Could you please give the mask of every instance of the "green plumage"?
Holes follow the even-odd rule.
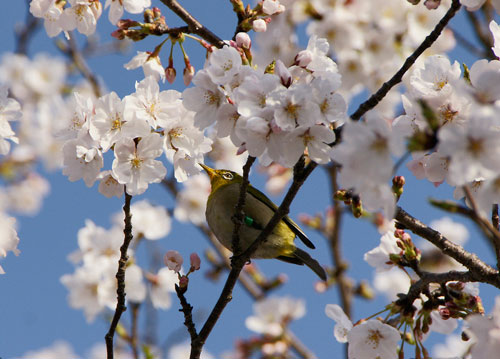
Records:
[[[228,249],[232,251],[232,234],[234,225],[231,219],[239,197],[239,193],[242,177],[232,171],[211,169],[205,165],[201,165],[211,178],[212,191],[207,202],[206,216],[209,227],[221,243]],[[307,247],[314,248],[314,246],[297,224],[286,215],[276,226],[265,242],[261,244],[254,254],[252,258],[276,258],[286,262],[300,265],[305,264],[313,270],[321,279],[326,280],[326,273],[319,263],[307,253],[295,246],[294,240],[297,235]],[[246,250],[255,240],[277,210],[277,206],[262,192],[249,185],[246,196],[243,211],[244,216],[243,225],[240,230],[240,240],[239,244],[242,250]]]

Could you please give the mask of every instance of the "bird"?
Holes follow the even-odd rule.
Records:
[[[211,191],[208,198],[205,213],[208,225],[217,238],[226,248],[232,252],[232,237],[234,225],[232,219],[239,196],[241,183],[244,178],[233,171],[222,169],[213,169],[203,164],[199,164],[209,176],[211,184]],[[295,245],[294,241],[297,236],[308,248],[316,248],[303,231],[289,216],[285,216],[279,222],[268,237],[257,249],[251,258],[275,258],[282,261],[299,265],[306,265],[316,273],[323,281],[327,280],[326,272],[321,265],[306,252]],[[268,223],[278,208],[266,195],[256,188],[248,184],[243,211],[243,222],[239,234],[239,247],[243,252],[255,241],[260,233]]]

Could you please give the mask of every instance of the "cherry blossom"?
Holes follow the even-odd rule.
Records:
[[[172,304],[171,293],[175,293],[175,285],[178,281],[178,275],[168,268],[161,268],[156,275],[150,278],[151,286],[151,290],[150,294],[152,303],[155,308],[162,309],[169,309]]]
[[[159,80],[165,81],[165,70],[162,65],[159,56],[156,55],[149,52],[138,51],[136,56],[135,56],[126,64],[123,66],[128,70],[130,70],[142,67],[145,77],[152,76],[158,81]]]
[[[7,256],[7,252],[12,252],[17,256],[21,252],[16,248],[19,242],[19,238],[16,231],[16,219],[13,217],[7,217],[5,213],[0,212],[0,248],[0,258],[4,258]],[[0,274],[4,274],[5,272],[1,265],[0,268]]]
[[[124,120],[124,104],[114,91],[98,99],[95,105],[95,114],[90,121],[89,132],[93,139],[98,141],[104,153],[110,149],[115,143],[121,139],[131,139],[138,137],[146,136],[150,131],[150,127],[147,122],[141,119],[131,119],[127,121]]]
[[[91,0],[67,0],[71,7],[66,7],[60,17],[59,22],[64,31],[70,31],[76,29],[81,33],[85,35],[90,35],[94,33],[96,29],[97,21],[102,12],[102,6],[99,1]]]
[[[377,320],[369,320],[353,327],[347,335],[348,343],[349,341],[348,352],[349,358],[354,359],[370,359],[375,358],[394,359],[398,359],[398,344],[401,340],[401,336],[398,330],[391,326],[383,323]]]
[[[345,343],[348,341],[347,336],[348,332],[353,328],[353,324],[347,316],[339,305],[335,304],[327,304],[325,308],[325,314],[336,322],[334,329],[334,335],[337,341],[341,343]]]
[[[176,200],[177,205],[174,210],[174,215],[176,219],[182,222],[186,222],[189,221],[196,225],[202,225],[205,221],[205,215],[206,203],[210,190],[210,183],[208,177],[205,175],[201,174],[192,176],[183,183],[184,187],[178,194]]]
[[[174,250],[170,250],[165,254],[164,258],[164,262],[168,269],[177,273],[179,273],[181,270],[183,262],[183,259],[179,252]]]
[[[136,92],[124,98],[124,120],[127,121],[139,120],[146,121],[151,127],[156,128],[162,124],[167,123],[171,120],[176,118],[180,110],[178,100],[181,94],[174,90],[160,91],[158,83],[153,76],[149,76],[135,84]]]
[[[143,13],[144,9],[151,6],[151,0],[106,0],[105,9],[110,7],[108,15],[109,20],[114,26],[123,15],[125,9],[128,13],[136,14]]]
[[[0,155],[4,155],[8,153],[10,149],[10,144],[7,140],[14,141],[12,142],[18,143],[18,139],[15,135],[15,133],[10,126],[9,121],[15,121],[21,118],[22,114],[20,104],[15,100],[8,97],[8,90],[6,86],[0,86]]]
[[[32,0],[29,9],[31,14],[35,17],[44,19],[44,25],[46,32],[49,37],[55,37],[62,31],[62,27],[58,21],[63,11],[61,7],[56,4],[56,0]]]
[[[291,297],[270,297],[253,304],[255,315],[247,318],[245,322],[246,326],[251,330],[258,333],[267,334],[273,336],[278,336],[282,334],[284,329],[289,321],[295,319],[299,319],[305,315],[305,304],[303,300],[290,298]]]
[[[234,47],[228,46],[224,46],[221,50],[215,51],[209,56],[208,63],[206,70],[211,79],[215,84],[222,85],[228,84],[233,77],[238,73],[242,65],[241,57],[238,51]]]
[[[113,177],[120,183],[125,185],[127,193],[131,195],[137,195],[143,193],[148,187],[149,183],[158,183],[166,176],[166,169],[160,161],[156,160],[162,153],[162,141],[160,135],[153,133],[142,138],[137,145],[132,139],[124,139],[116,143],[114,152],[115,156],[112,166]]]
[[[439,141],[438,151],[444,155],[450,157],[450,162],[448,166],[450,183],[454,185],[461,185],[474,180],[479,177],[490,178],[500,169],[499,153],[500,149],[500,140],[497,131],[498,123],[496,119],[489,116],[484,117],[478,116],[474,116],[467,122],[466,126],[461,126],[453,124],[442,128],[438,133]]]
[[[97,144],[89,135],[84,135],[80,137],[66,142],[63,148],[64,162],[63,174],[67,175],[69,180],[73,182],[78,180],[83,179],[87,187],[91,187],[97,179],[97,177],[104,163],[101,151],[98,149]]]
[[[151,240],[157,240],[166,236],[170,232],[171,222],[170,217],[163,206],[152,206],[147,200],[143,200],[134,203],[130,209],[132,217],[132,225],[134,233],[134,237],[140,236],[144,236],[144,238]]]

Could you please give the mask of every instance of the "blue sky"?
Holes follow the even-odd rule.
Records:
[[[67,291],[58,279],[63,275],[74,271],[73,265],[67,260],[68,254],[77,249],[77,233],[87,218],[108,229],[111,225],[111,215],[119,211],[124,199],[108,199],[99,194],[96,187],[88,189],[82,181],[71,183],[58,171],[47,173],[41,168],[41,173],[51,182],[51,191],[44,204],[40,213],[33,217],[19,217],[20,256],[16,257],[11,254],[1,263],[7,273],[0,277],[0,358],[13,358],[28,351],[47,346],[59,339],[69,342],[77,353],[83,356],[92,345],[103,340],[109,324],[99,318],[92,324],[86,323],[83,313],[70,308],[66,301]],[[307,299],[307,316],[293,323],[291,328],[299,338],[321,358],[337,357],[334,353],[344,353],[332,334],[334,322],[324,315],[325,304],[339,302],[336,287],[320,295],[314,292],[313,283],[316,279],[313,273],[305,268],[274,261],[257,261],[258,266],[270,275],[286,271],[290,280],[274,294]],[[238,286],[230,303],[206,344],[206,349],[215,355],[232,348],[235,339],[251,335],[244,325],[244,319],[252,313],[252,299]],[[138,50],[151,50],[159,40],[155,39],[131,45],[125,55],[109,55],[90,59],[89,64],[103,79],[108,88],[123,96],[134,91],[134,81],[142,79],[142,70],[128,71],[122,67]],[[364,253],[379,244],[379,235],[369,223],[346,216],[343,228],[343,245],[346,257],[352,263],[348,274],[354,278],[372,280],[372,270],[362,259]],[[415,180],[404,168],[401,173],[407,177],[406,191],[400,204],[425,223],[445,215],[426,204],[428,197],[451,199],[451,189],[444,186],[437,188],[426,182]],[[291,209],[291,216],[296,219],[299,213],[314,213],[327,208],[329,191],[326,174],[322,169],[317,169],[309,182],[301,190]],[[229,1],[210,1],[211,6],[199,6],[203,1],[185,2],[189,10],[222,38],[230,38],[236,21],[230,10]],[[187,258],[194,250],[201,255],[208,245],[205,239],[190,225],[174,222],[173,230],[168,237],[154,244],[158,251],[177,250]],[[210,282],[199,272],[192,276],[187,297],[195,309],[195,318],[200,326],[215,302],[223,285],[223,281]],[[174,305],[170,310],[159,312],[157,338],[170,343],[187,339],[177,299],[173,297]],[[0,54],[13,51],[15,44],[12,29],[25,18],[26,5],[25,1],[9,1],[0,15],[3,30]],[[382,295],[370,302],[356,299],[354,305],[354,320],[379,311],[386,302]],[[152,203],[172,208],[175,202],[161,185],[153,185],[145,194],[133,200],[148,198]],[[40,30],[29,45],[29,57],[40,51],[58,55],[53,42]],[[493,258],[488,247],[469,223],[465,223],[472,232],[467,247],[491,263]],[[320,263],[331,264],[325,241],[314,232],[305,230],[318,249],[310,252]],[[203,66],[204,52],[197,47],[186,44],[193,63],[197,70]],[[108,41],[107,35],[113,30],[104,14],[97,27],[102,41]],[[491,306],[495,291],[482,286],[482,295],[487,311]],[[464,51],[454,51],[451,57],[472,64],[472,57]],[[178,19],[167,14],[167,23],[172,26],[183,25]],[[263,178],[254,173],[251,181],[262,188]],[[452,23],[453,28],[466,29],[462,18]],[[182,70],[182,60],[177,50],[176,60],[178,75]],[[173,87],[182,91],[182,83],[178,80]],[[167,84],[161,85],[162,89],[172,88]],[[128,312],[123,316],[128,322]]]

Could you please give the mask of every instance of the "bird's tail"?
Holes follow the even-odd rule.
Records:
[[[327,279],[326,273],[323,267],[314,259],[306,252],[301,249],[297,247],[296,247],[293,253],[293,259],[297,259],[297,261],[296,262],[292,261],[289,262],[300,264],[305,264],[311,269],[324,281],[328,280]]]

